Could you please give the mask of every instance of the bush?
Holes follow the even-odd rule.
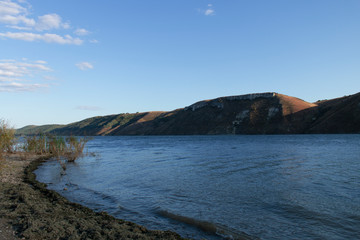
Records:
[[[9,126],[9,125],[6,121],[2,120],[0,120],[0,158],[4,152],[10,153],[14,152],[16,143],[15,133],[15,129]]]
[[[49,154],[57,158],[59,158],[65,155],[64,153],[66,152],[66,143],[64,137],[54,136],[50,135],[52,136],[48,136],[47,151]]]
[[[25,137],[25,141],[24,150],[26,152],[38,154],[43,154],[47,153],[47,141],[46,136],[42,134],[43,135],[35,136],[29,136]]]
[[[83,156],[83,151],[86,144],[89,140],[88,138],[77,138],[73,136],[71,136],[66,139],[67,144],[66,155],[67,156],[65,156],[69,162],[73,162],[74,161],[78,158],[82,156]]]

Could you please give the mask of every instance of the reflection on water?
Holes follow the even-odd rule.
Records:
[[[88,143],[88,150],[98,153],[100,157],[95,158],[87,157],[67,166],[66,175],[60,175],[61,169],[54,160],[47,162],[36,171],[39,180],[49,184],[49,188],[59,192],[71,200],[88,206],[98,211],[106,211],[115,216],[144,225],[152,229],[167,229],[175,231],[186,237],[198,239],[217,239],[227,237],[239,239],[356,239],[360,234],[360,135],[297,135],[295,136],[166,136],[98,137]]]

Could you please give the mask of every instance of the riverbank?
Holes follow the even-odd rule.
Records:
[[[46,160],[46,156],[12,154],[4,157],[0,162],[0,240],[12,239],[182,239],[178,234],[168,231],[163,231],[149,230],[142,226],[126,221],[115,218],[103,212],[99,213],[95,212],[90,209],[78,204],[69,201],[57,193],[53,191],[46,189],[46,185],[36,181],[34,171],[42,161]]]

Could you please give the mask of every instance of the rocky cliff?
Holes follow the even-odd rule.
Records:
[[[150,112],[131,114],[122,114],[91,118],[64,126],[59,125],[55,127],[47,126],[33,127],[26,127],[17,131],[20,134],[29,134],[39,132],[40,128],[46,132],[62,135],[172,135],[217,134],[293,134],[316,133],[360,133],[360,93],[340,98],[310,103],[297,98],[272,92],[223,97],[197,102],[187,107],[168,112]]]

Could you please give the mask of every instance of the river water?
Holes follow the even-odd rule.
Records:
[[[202,239],[219,239],[223,238],[248,239],[358,239],[360,235],[360,135],[277,135],[257,136],[228,135],[224,136],[136,136],[96,137],[87,144],[87,150],[97,155],[82,158],[67,166],[65,174],[55,160],[48,161],[36,170],[37,180],[48,184],[48,188],[58,192],[70,200],[87,206],[97,211],[105,211],[114,216],[143,225],[151,229],[172,230],[187,238]]]

